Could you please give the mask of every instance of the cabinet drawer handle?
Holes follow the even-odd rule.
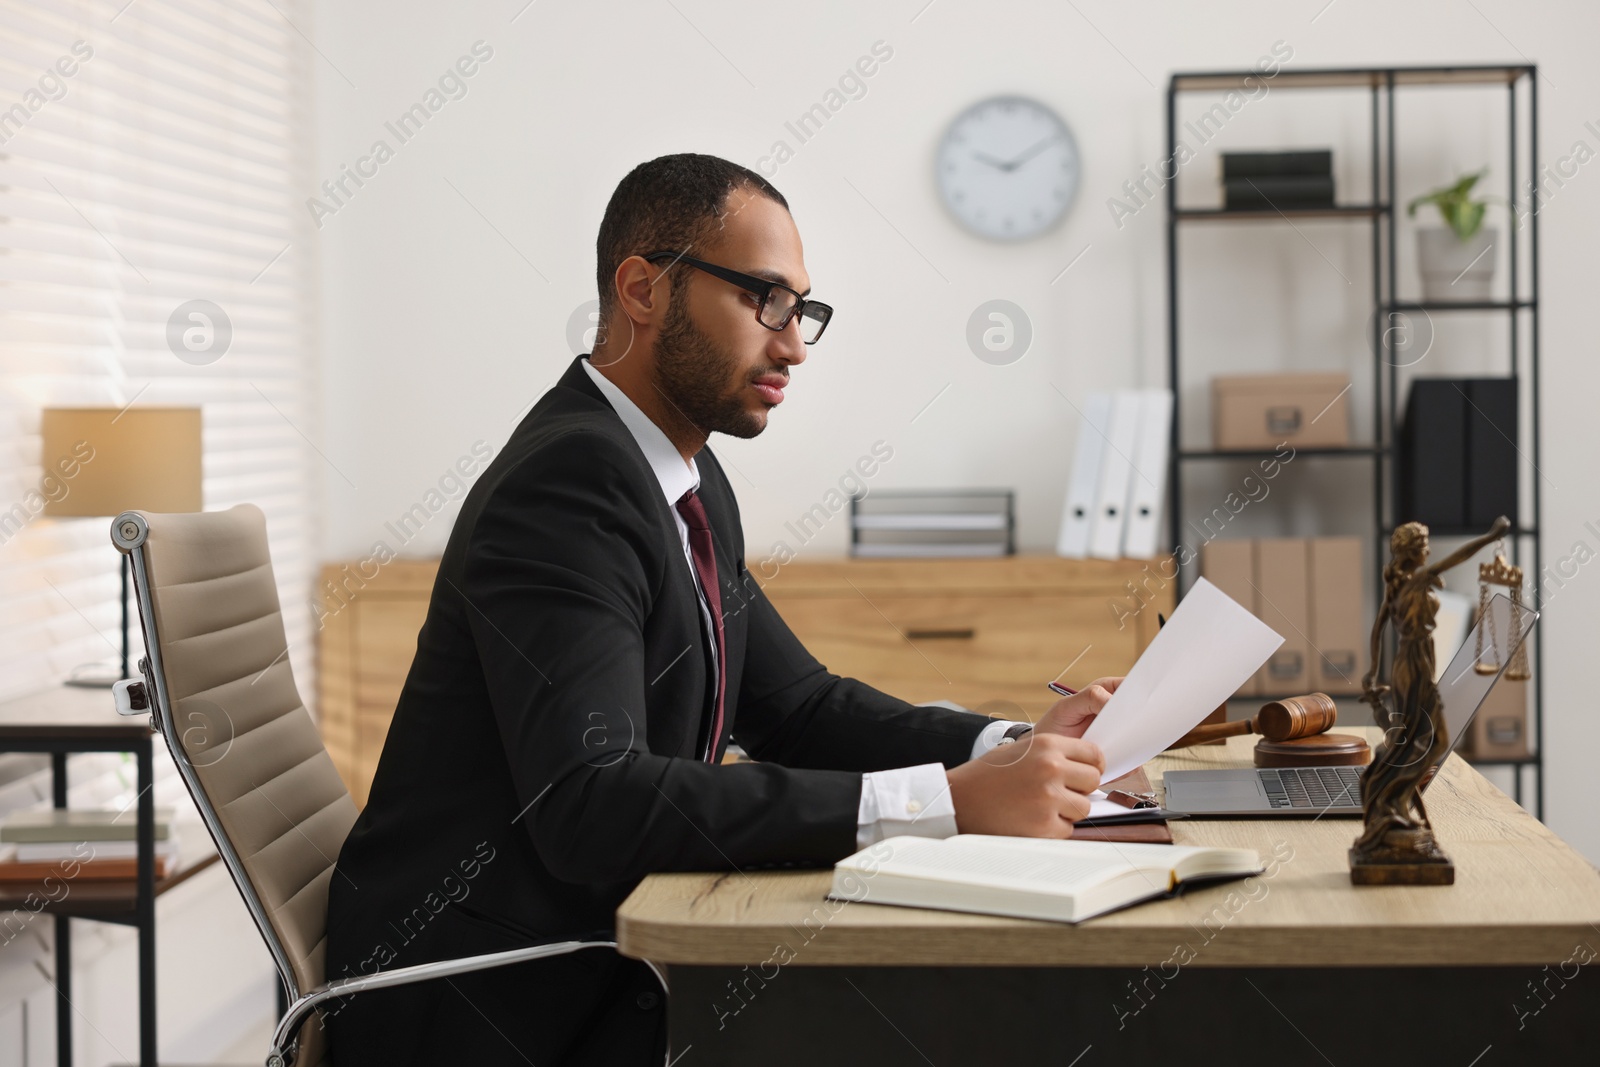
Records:
[[[928,639],[948,639],[969,640],[975,638],[975,629],[971,627],[965,628],[946,628],[916,629],[906,630],[906,636],[908,640]]]

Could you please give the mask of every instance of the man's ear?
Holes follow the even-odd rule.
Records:
[[[618,266],[614,279],[618,296],[617,305],[636,327],[651,327],[659,325],[665,317],[676,279],[669,280],[666,276],[665,264],[655,265],[638,256],[629,256]]]

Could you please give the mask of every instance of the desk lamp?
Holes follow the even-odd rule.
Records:
[[[154,512],[192,512],[202,510],[201,408],[76,407],[43,409],[41,420],[41,464],[47,477],[53,477],[60,488],[59,494],[49,493],[42,513],[53,518],[115,516],[130,508]],[[104,672],[75,671],[66,684],[108,688],[116,679],[130,677],[129,563],[127,555],[121,555],[121,642],[120,673],[115,679]],[[73,464],[77,470],[69,477],[64,476]],[[63,460],[77,461],[61,467]]]

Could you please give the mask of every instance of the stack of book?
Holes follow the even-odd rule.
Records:
[[[852,555],[866,558],[923,557],[996,557],[1014,554],[1014,495],[1010,490],[981,490],[875,491],[869,496],[851,496]]]
[[[1334,203],[1334,186],[1331,168],[1331,150],[1222,153],[1222,175],[1225,209],[1231,211],[1285,211],[1332,207]]]
[[[127,811],[60,809],[21,811],[8,816],[0,829],[0,882],[37,881],[52,877],[68,880],[102,880],[131,879],[137,876],[137,810],[130,807]],[[177,837],[173,829],[171,809],[157,809],[155,816],[155,877],[166,877],[176,866]]]

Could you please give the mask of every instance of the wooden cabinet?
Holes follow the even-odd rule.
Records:
[[[362,578],[361,564],[329,564],[323,568],[317,601],[323,613],[318,638],[317,707],[319,724],[325,745],[358,806],[363,807],[403,683],[411,665],[437,570],[437,560],[394,560],[382,566],[370,581]]]
[[[1035,719],[1057,698],[1045,687],[1053,679],[1076,689],[1098,677],[1125,674],[1157,631],[1156,613],[1171,614],[1175,590],[1153,563],[1021,556],[978,560],[861,560],[797,561],[785,567],[763,586],[765,593],[808,649],[834,673],[853,677],[914,703],[945,700],[993,715]]]
[[[1075,689],[1100,676],[1125,674],[1157,629],[1156,613],[1171,613],[1175,592],[1155,563],[1022,556],[982,560],[824,560],[791,562],[763,586],[767,596],[809,650],[830,669],[916,703],[945,700],[996,716],[1036,719],[1055,699],[1044,683],[1057,679]],[[392,714],[411,663],[437,569],[436,560],[395,560],[364,582],[357,564],[327,565],[323,571],[317,707],[324,742],[358,805],[364,805]]]

